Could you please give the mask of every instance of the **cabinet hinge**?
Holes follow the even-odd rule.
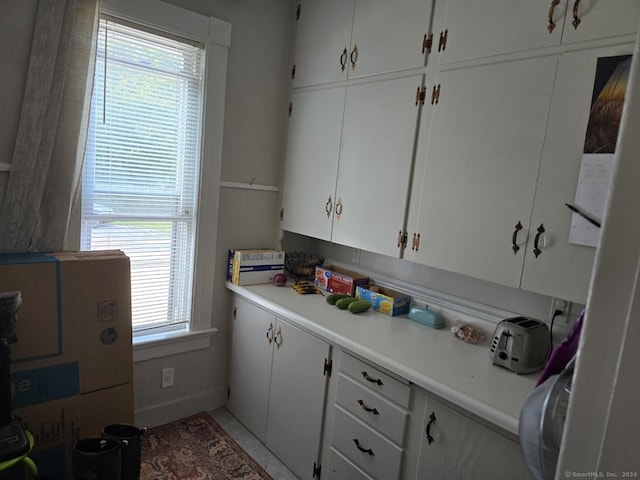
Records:
[[[325,358],[324,363],[323,374],[326,376],[330,377],[332,372],[332,360]]]
[[[313,478],[319,479],[321,475],[321,465],[314,462],[313,467]]]
[[[425,52],[430,55],[432,49],[433,41],[433,35],[431,32],[429,35],[425,34],[423,38],[422,47],[422,53],[424,56]]]
[[[424,103],[426,96],[426,88],[424,85],[421,89],[420,85],[417,89],[416,94],[415,103],[416,107],[419,104],[424,105]]]
[[[302,4],[298,4],[297,6],[296,13],[296,20],[298,20],[300,19],[301,5]]]
[[[293,103],[291,102],[289,103],[288,112],[288,116],[291,117],[292,115]]]
[[[292,67],[291,75],[291,79],[295,79],[296,67],[295,63]]]
[[[434,85],[432,90],[431,105],[438,104],[439,100],[440,92],[440,84],[436,85]]]
[[[448,30],[445,29],[444,31],[440,33],[438,51],[444,51],[446,48],[448,34]]]

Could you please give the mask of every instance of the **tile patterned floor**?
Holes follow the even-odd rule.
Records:
[[[224,408],[219,408],[208,412],[215,420],[245,451],[275,480],[298,480],[298,478],[281,463],[265,446],[234,417]]]

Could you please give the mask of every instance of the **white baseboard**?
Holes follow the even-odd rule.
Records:
[[[186,397],[178,398],[170,402],[148,406],[140,409],[136,408],[135,415],[135,422],[137,426],[150,428],[172,422],[198,413],[204,411],[208,411],[225,405],[227,398],[227,392],[226,388],[217,388]]]

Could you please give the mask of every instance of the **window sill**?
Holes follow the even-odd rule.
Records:
[[[188,352],[208,348],[210,345],[210,337],[214,335],[219,331],[216,327],[204,330],[196,331],[188,331],[182,330],[175,332],[169,332],[151,335],[141,336],[133,339],[133,359],[134,363]]]

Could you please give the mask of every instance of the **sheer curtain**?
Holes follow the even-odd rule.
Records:
[[[88,124],[91,94],[95,64],[95,42],[98,20],[99,0],[39,0],[22,107],[4,200],[0,214],[0,252],[43,251],[62,250],[72,207],[77,197]]]

